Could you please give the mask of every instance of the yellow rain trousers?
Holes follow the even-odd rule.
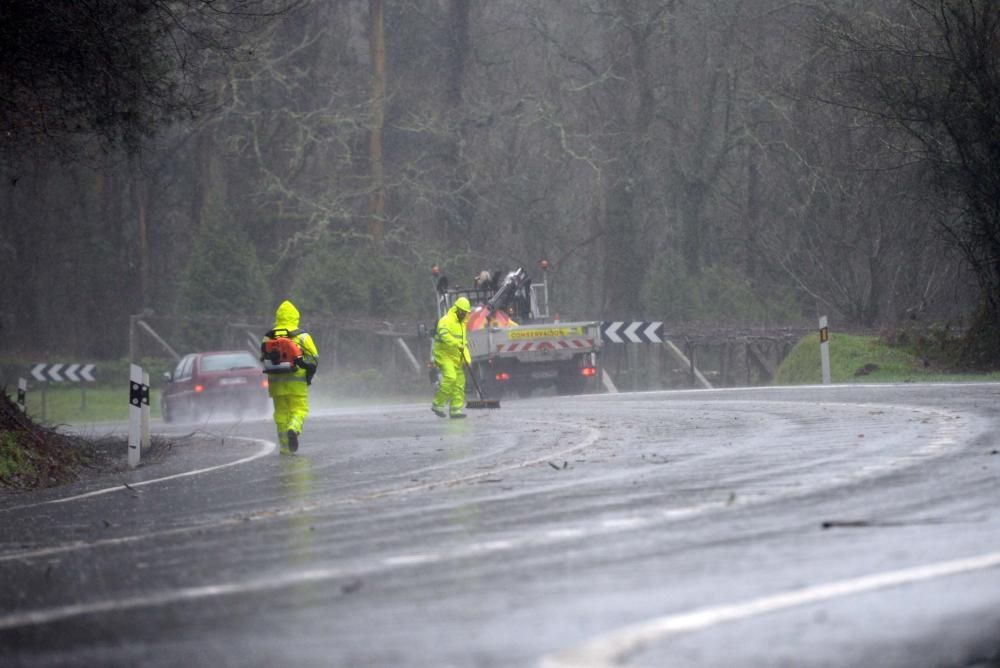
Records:
[[[466,323],[458,320],[456,307],[452,306],[449,310],[438,322],[433,348],[433,359],[441,374],[441,382],[433,400],[432,409],[442,411],[448,405],[452,414],[461,414],[465,403],[465,375],[463,367],[463,358],[466,363],[471,363],[467,342]]]
[[[288,445],[287,431],[291,430],[298,434],[302,432],[305,420],[309,411],[307,378],[305,369],[297,368],[293,373],[268,375],[268,391],[274,406],[273,416],[276,426],[280,445],[284,448]],[[300,318],[299,312],[291,302],[286,300],[277,308],[274,329],[297,330]],[[303,332],[292,338],[302,350],[304,361],[318,365],[319,355],[312,338],[308,333]]]

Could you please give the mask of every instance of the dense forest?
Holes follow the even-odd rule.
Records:
[[[954,328],[967,334],[964,365],[1000,366],[1000,4],[987,0],[344,0],[289,1],[11,0],[0,5],[0,276],[4,298],[0,328],[15,350],[111,357],[126,355],[129,315],[145,312],[165,317],[269,316],[280,299],[292,297],[307,319],[369,317],[392,322],[429,320],[433,311],[430,267],[439,264],[460,285],[479,272],[550,263],[551,297],[565,318],[653,319],[718,327],[813,323],[822,314],[844,329]]]

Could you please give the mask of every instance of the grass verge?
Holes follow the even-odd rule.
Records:
[[[831,379],[834,383],[891,382],[923,382],[1000,381],[1000,373],[980,374],[959,374],[940,369],[905,347],[890,345],[873,336],[862,336],[831,332],[829,340]],[[780,385],[818,384],[822,382],[819,336],[809,335],[798,342],[776,371],[774,383]]]
[[[27,396],[27,412],[35,419],[45,424],[75,424],[101,422],[120,422],[127,421],[129,413],[128,394],[127,386],[123,388],[100,387],[87,389],[84,394],[78,385],[70,387],[50,387],[43,396],[41,389],[29,389]],[[150,405],[151,417],[159,417],[159,390],[151,390]]]

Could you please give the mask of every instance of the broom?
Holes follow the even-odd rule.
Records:
[[[466,408],[471,409],[500,409],[500,404],[499,400],[486,400],[475,376],[475,373],[463,357],[463,364],[465,368],[469,373],[480,400],[470,400],[466,402]]]

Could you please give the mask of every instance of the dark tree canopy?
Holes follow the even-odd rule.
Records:
[[[1000,4],[992,0],[905,0],[895,3],[885,15],[862,14],[851,19],[834,14],[827,29],[834,51],[844,65],[836,81],[842,93],[837,103],[849,105],[902,131],[898,149],[904,161],[920,160],[931,169],[944,203],[937,221],[949,240],[961,251],[982,288],[982,301],[966,354],[968,365],[1000,364],[996,354],[1000,346]]]
[[[745,328],[808,323],[825,314],[833,325],[904,334],[911,330],[966,331],[979,304],[987,317],[1000,297],[997,175],[998,3],[982,0],[700,0],[384,0],[0,0],[0,286],[8,299],[0,323],[22,349],[93,350],[86,319],[95,312],[116,341],[99,352],[123,349],[130,315],[152,309],[163,318],[227,308],[247,313],[256,303],[268,319],[279,292],[318,317],[422,318],[434,311],[427,270],[437,264],[459,285],[481,272],[528,267],[548,258],[552,305],[562,318],[652,320]],[[1000,352],[1000,341],[984,338],[972,363]]]
[[[242,41],[269,18],[296,4],[294,0],[175,0],[4,0],[0,5],[0,147],[9,150],[44,145],[66,152],[81,140],[106,146],[133,146],[171,120],[195,114],[206,102],[203,67],[215,55],[235,56]]]

